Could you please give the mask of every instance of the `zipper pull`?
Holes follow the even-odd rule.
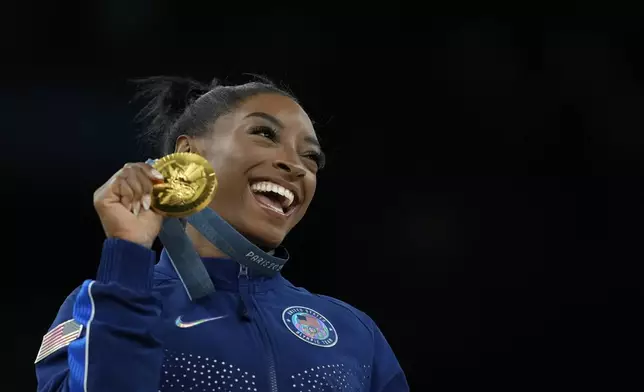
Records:
[[[243,277],[246,279],[248,279],[248,267],[243,265],[240,265],[240,270],[238,276],[239,278]]]
[[[242,321],[249,321],[251,320],[246,304],[245,304],[243,295],[241,292],[242,288],[240,284],[239,291],[239,300],[238,313]],[[240,270],[238,276],[241,284],[242,279],[247,282],[248,278],[248,269],[246,266],[240,265]]]

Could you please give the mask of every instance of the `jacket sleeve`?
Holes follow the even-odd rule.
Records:
[[[61,334],[43,343],[41,352],[36,361],[36,373],[39,392],[100,392],[158,391],[163,353],[161,345],[151,332],[160,318],[161,302],[152,292],[153,273],[156,256],[153,251],[133,243],[116,239],[107,239],[104,244],[96,280],[87,280],[68,297],[61,307],[50,331],[73,319],[73,325],[79,326],[81,334],[70,343],[65,340],[65,329],[57,329]]]
[[[374,358],[372,367],[371,386],[370,392],[409,392],[409,387],[404,373],[393,351],[381,331],[373,321],[371,321],[373,327],[374,345]]]

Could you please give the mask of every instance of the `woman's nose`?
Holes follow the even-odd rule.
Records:
[[[301,166],[281,160],[277,160],[273,162],[273,167],[281,171],[289,174],[296,177],[301,177],[305,175],[306,171]]]

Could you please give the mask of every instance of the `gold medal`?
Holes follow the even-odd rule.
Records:
[[[185,217],[200,211],[207,207],[214,198],[218,183],[214,170],[207,160],[201,156],[193,153],[173,153],[157,160],[151,165],[164,176],[164,182],[153,185],[152,203],[151,208],[161,215],[171,217]]]

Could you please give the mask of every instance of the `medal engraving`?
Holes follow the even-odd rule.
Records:
[[[217,180],[214,170],[207,160],[199,155],[192,153],[176,153],[165,156],[151,165],[164,176],[164,182],[153,185],[152,204],[152,209],[163,216],[174,217],[185,217],[200,211],[207,207],[214,197],[217,186]]]

